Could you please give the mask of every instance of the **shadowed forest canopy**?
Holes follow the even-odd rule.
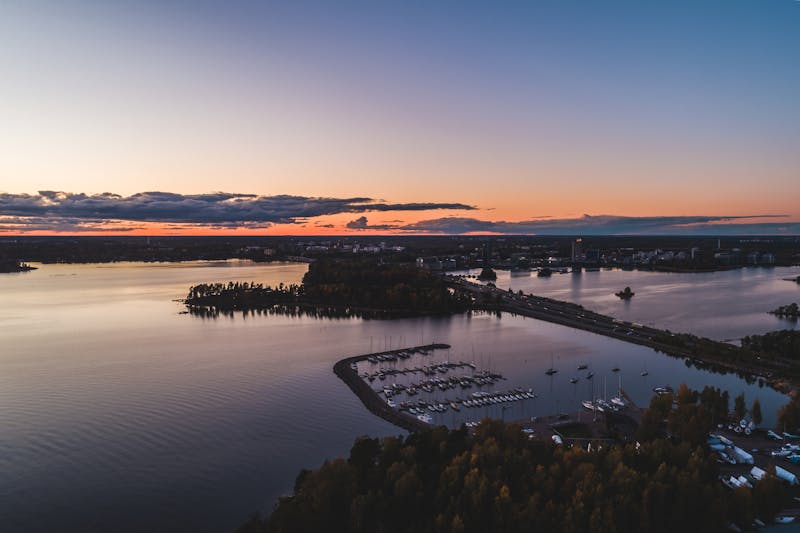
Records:
[[[800,331],[794,330],[780,330],[760,335],[755,335],[747,336],[742,339],[742,346],[762,355],[766,355],[774,357],[780,357],[793,360],[800,360]]]
[[[322,259],[311,263],[301,285],[270,287],[255,283],[205,284],[191,287],[185,303],[191,308],[210,307],[220,311],[264,309],[277,305],[322,306],[411,315],[415,314],[463,312],[471,307],[471,300],[469,296],[449,288],[440,276],[408,264],[394,264],[384,263],[376,259],[359,259],[348,260]]]
[[[660,438],[588,452],[579,447],[568,448],[539,440],[529,440],[519,427],[496,421],[483,421],[472,436],[464,429],[452,431],[442,427],[403,438],[357,439],[348,458],[326,462],[319,470],[300,472],[292,496],[281,499],[270,519],[253,518],[239,529],[240,533],[283,533],[309,531],[399,532],[521,532],[525,531],[620,532],[721,531],[731,522],[750,525],[754,517],[769,518],[779,509],[786,496],[779,480],[769,477],[752,489],[727,490],[718,480],[718,466],[705,447]]]

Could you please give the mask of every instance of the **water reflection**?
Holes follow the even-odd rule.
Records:
[[[181,301],[190,285],[207,282],[252,281],[273,285],[299,282],[307,266],[294,264],[256,265],[242,262],[166,264],[47,265],[24,276],[0,277],[4,304],[0,310],[0,406],[0,523],[10,531],[163,530],[230,531],[255,508],[269,509],[277,497],[289,490],[299,469],[316,467],[325,459],[346,453],[356,435],[390,435],[400,431],[367,411],[331,370],[339,358],[403,344],[450,343],[451,351],[431,356],[436,360],[465,360],[506,376],[499,389],[533,388],[540,397],[502,409],[497,404],[482,410],[441,413],[441,422],[453,425],[486,415],[512,420],[574,408],[580,400],[615,389],[618,380],[637,402],[647,402],[654,386],[684,382],[698,390],[708,383],[762,402],[767,424],[785,398],[769,388],[695,367],[640,346],[521,317],[480,313],[392,320],[368,320],[300,310],[210,318],[188,316]],[[580,292],[592,299],[605,273],[554,276],[568,293],[580,284]],[[665,286],[614,280],[605,285],[631,285],[637,292],[631,311],[641,312],[639,296]],[[514,278],[514,289],[546,286],[542,278]],[[543,373],[552,364],[560,371],[551,377]]]

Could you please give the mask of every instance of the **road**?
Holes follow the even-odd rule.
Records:
[[[520,315],[587,331],[627,342],[642,345],[678,357],[701,361],[730,371],[771,378],[771,373],[766,369],[735,362],[711,358],[677,347],[668,341],[676,335],[668,331],[640,324],[620,320],[588,310],[576,304],[533,295],[522,295],[487,285],[481,285],[460,277],[446,276],[446,280],[453,287],[466,291],[475,297],[479,307],[482,300],[488,296],[495,298],[497,310]],[[717,343],[725,350],[738,350],[735,346],[722,343]],[[494,304],[485,308],[493,310]]]

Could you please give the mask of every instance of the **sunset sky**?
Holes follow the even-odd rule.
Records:
[[[313,2],[63,1],[9,0],[0,7],[0,233],[248,234],[443,233],[800,233],[800,1],[753,0],[442,2]]]

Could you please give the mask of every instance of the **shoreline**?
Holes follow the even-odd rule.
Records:
[[[730,356],[735,356],[742,348],[690,334],[672,332],[621,320],[594,312],[572,303],[533,295],[522,296],[485,285],[480,285],[465,279],[451,277],[447,280],[452,284],[472,293],[477,299],[489,294],[497,299],[493,306],[476,303],[476,309],[514,314],[586,331],[626,342],[645,346],[669,356],[686,360],[699,367],[705,366],[726,372],[732,372],[743,378],[761,378],[771,387],[781,393],[790,394],[797,389],[797,378],[780,373],[788,362],[775,359],[769,367],[748,365],[744,362],[724,359]],[[688,351],[685,343],[702,343],[706,345],[697,347],[697,351]],[[715,347],[722,351],[716,356],[710,356],[703,353]],[[680,339],[681,345],[669,342],[672,338]]]

